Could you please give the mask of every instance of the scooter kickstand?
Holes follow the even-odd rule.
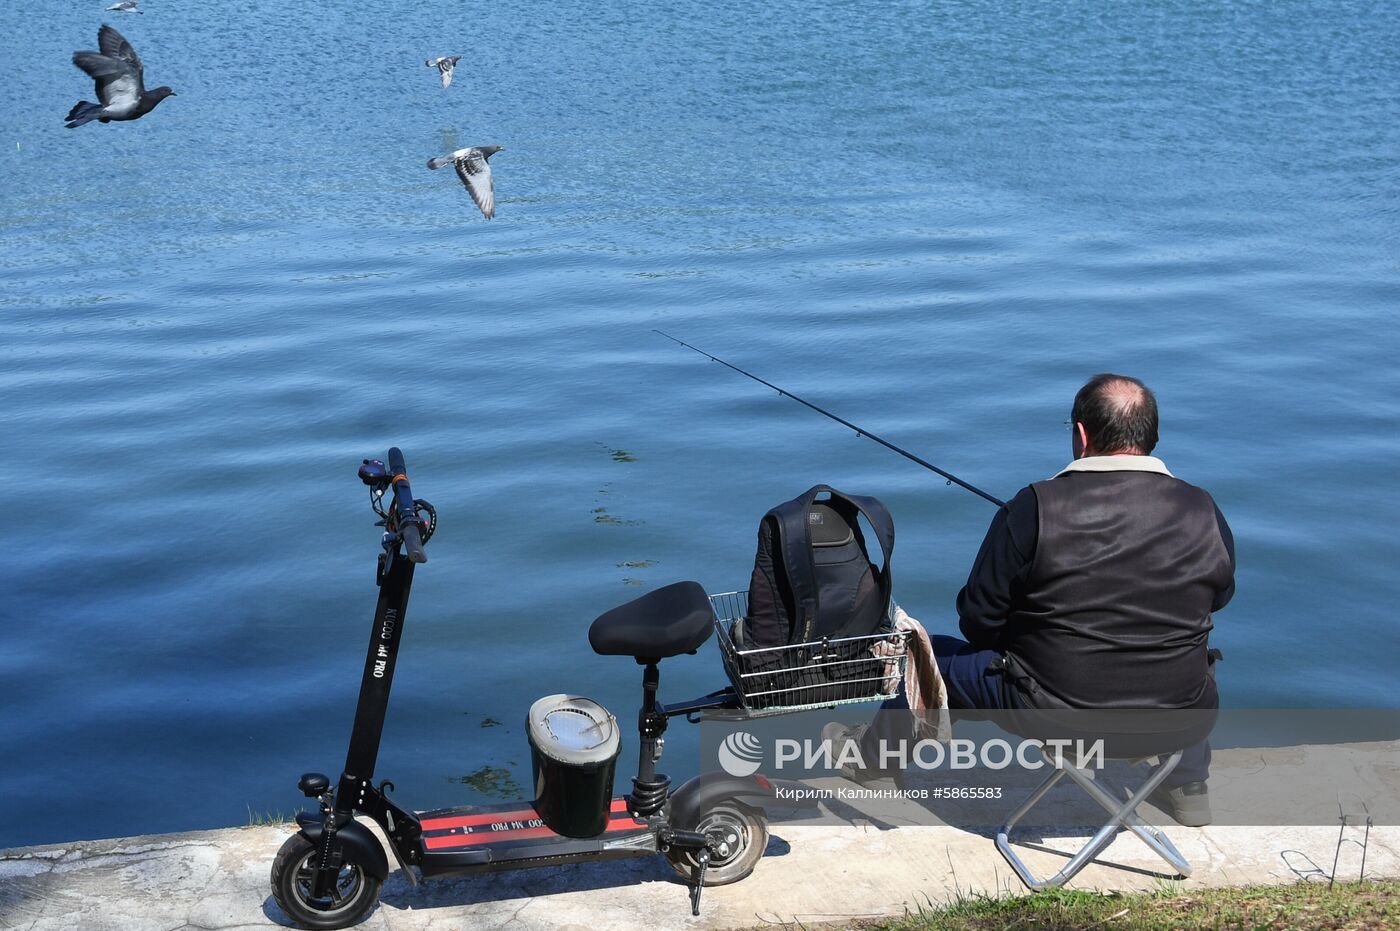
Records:
[[[695,881],[690,891],[692,917],[700,914],[699,903],[705,875],[710,859],[710,852],[708,846],[700,849],[698,855],[699,865]]]

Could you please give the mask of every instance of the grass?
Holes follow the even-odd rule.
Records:
[[[842,925],[789,925],[792,929],[849,928],[865,931],[1068,931],[1171,931],[1183,928],[1236,929],[1251,931],[1365,931],[1400,927],[1400,881],[1371,881],[1327,886],[1321,883],[1196,890],[1175,890],[1135,894],[1112,894],[1059,890],[1006,898],[965,894],[952,904],[891,920],[868,920]]]
[[[254,811],[250,806],[246,806],[248,813],[247,827],[272,825],[286,823],[292,820],[292,815],[284,815],[280,809],[275,812],[269,811]]]

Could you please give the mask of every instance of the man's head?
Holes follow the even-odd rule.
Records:
[[[1095,375],[1075,396],[1072,412],[1073,432],[1072,445],[1075,458],[1098,455],[1150,455],[1158,440],[1158,413],[1155,395],[1137,378],[1109,373]]]

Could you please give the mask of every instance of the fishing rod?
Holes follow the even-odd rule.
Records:
[[[945,478],[948,482],[964,488],[1000,507],[1005,506],[1005,502],[944,470],[866,430],[784,389],[746,371],[728,362],[655,328],[653,331],[673,341],[772,389],[785,396],[851,429],[859,436],[866,437]]]

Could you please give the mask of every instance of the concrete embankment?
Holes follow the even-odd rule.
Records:
[[[398,871],[389,876],[378,907],[362,926],[369,929],[578,929],[731,928],[797,921],[805,923],[899,914],[973,893],[1023,893],[986,831],[915,822],[919,818],[847,809],[839,823],[776,823],[766,855],[750,878],[734,885],[705,890],[701,917],[690,917],[686,889],[659,857],[433,880],[414,889]],[[1169,880],[1165,864],[1134,836],[1125,832],[1070,884],[1076,889],[1149,890],[1168,882],[1187,887],[1291,882],[1331,872],[1341,838],[1338,879],[1357,879],[1361,868],[1361,841],[1366,838],[1365,876],[1400,877],[1400,826],[1386,815],[1400,793],[1400,768],[1395,744],[1362,744],[1325,748],[1334,773],[1318,784],[1317,755],[1298,748],[1219,751],[1213,768],[1212,793],[1223,801],[1247,795],[1271,806],[1319,812],[1312,826],[1244,826],[1220,824],[1201,829],[1177,827],[1149,807],[1142,812],[1165,830],[1195,868],[1189,880]],[[269,864],[292,826],[276,825],[21,848],[0,852],[0,928],[33,931],[92,929],[170,931],[187,928],[229,931],[287,925],[269,893]],[[1088,831],[1034,832],[1024,855],[1034,868],[1053,873]],[[1340,830],[1334,814],[1343,784],[1355,814],[1364,806],[1378,817],[1367,838],[1361,824]],[[1046,799],[1059,824],[1059,814],[1083,810],[1070,787]],[[1004,803],[1008,812],[1020,796],[1014,793]]]

